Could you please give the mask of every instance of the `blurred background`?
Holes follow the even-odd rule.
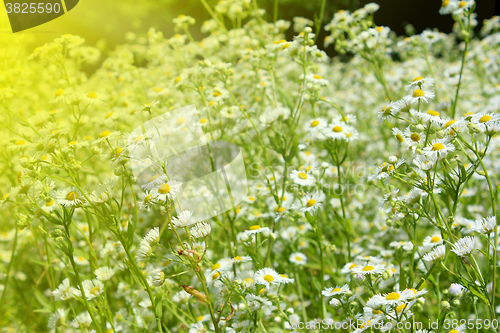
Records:
[[[101,50],[112,50],[116,45],[126,43],[125,34],[129,31],[138,35],[145,34],[151,26],[162,32],[167,38],[174,34],[172,19],[181,14],[190,15],[196,19],[196,25],[189,29],[196,40],[203,37],[199,29],[203,21],[210,19],[209,15],[199,0],[148,0],[144,1],[132,0],[80,0],[79,4],[65,15],[45,24],[16,34],[12,34],[5,9],[2,4],[0,12],[0,55],[8,53],[19,52],[19,45],[25,45],[29,52],[35,48],[63,34],[73,34],[81,36],[86,39],[88,45],[94,46],[99,43]],[[381,7],[375,15],[375,24],[388,26],[399,35],[405,35],[405,25],[412,24],[415,28],[415,32],[419,33],[426,28],[436,28],[444,32],[452,31],[453,20],[450,15],[443,16],[438,13],[442,0],[422,0],[418,1],[400,0],[377,0]],[[321,0],[279,0],[278,19],[292,20],[295,15],[313,19],[320,9]],[[324,21],[328,22],[336,11],[343,9],[352,11],[374,0],[327,0]],[[483,20],[494,15],[495,0],[478,0],[476,9],[479,25],[476,30],[480,29]],[[257,0],[259,6],[265,9],[267,18],[272,21],[274,0]],[[319,38],[319,47],[322,48],[322,42],[325,32],[321,31]],[[218,0],[206,0],[213,8]],[[325,49],[330,56],[335,54],[333,48]],[[289,28],[289,39],[294,32]]]

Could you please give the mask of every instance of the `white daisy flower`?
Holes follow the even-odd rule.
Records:
[[[432,144],[428,146],[426,146],[423,150],[426,155],[428,155],[432,156],[432,155],[436,156],[440,159],[444,158],[448,153],[453,151],[455,150],[455,146],[451,143],[450,143],[448,139],[437,139],[433,141],[432,140]]]
[[[300,209],[303,212],[313,212],[317,209],[321,207],[326,197],[324,193],[325,192],[321,192],[317,191],[318,192],[310,193],[306,193],[302,199],[301,198],[302,206]]]
[[[330,297],[344,294],[348,291],[350,290],[348,285],[346,284],[341,287],[337,286],[335,288],[331,287],[332,288],[326,288],[326,289],[322,291],[322,295],[326,297]]]
[[[467,236],[460,239],[454,244],[453,245],[451,251],[458,255],[462,257],[471,254],[474,249],[475,238],[470,236]]]
[[[164,184],[166,179],[166,175],[154,175],[150,177],[147,183],[142,185],[141,188],[144,190],[154,190],[152,189],[157,188],[162,184]]]
[[[153,250],[149,244],[149,243],[142,241],[141,242],[139,248],[136,253],[135,259],[139,262],[143,261],[149,256],[152,254]]]
[[[429,100],[434,98],[436,96],[433,92],[421,90],[422,89],[416,89],[411,93],[413,94],[404,97],[405,101],[411,104],[413,104],[419,101],[423,101],[429,104]]]
[[[313,135],[323,130],[327,127],[327,121],[322,118],[317,118],[310,120],[306,125],[305,129],[311,134]]]
[[[53,330],[57,327],[65,322],[66,318],[66,311],[62,308],[58,308],[49,318],[49,319],[47,327],[52,330]]]
[[[315,184],[316,183],[316,179],[313,175],[303,171],[293,170],[290,176],[290,177],[294,182],[295,183],[302,186],[311,186]]]
[[[56,302],[57,301],[62,301],[70,299],[74,297],[74,292],[78,290],[70,285],[70,282],[68,278],[67,278],[63,280],[63,281],[58,287],[58,288],[52,291],[52,294]]]
[[[190,228],[190,232],[193,237],[196,238],[202,238],[206,237],[210,234],[211,230],[211,227],[209,223],[205,222],[200,222],[202,223],[197,223],[194,227]]]
[[[274,269],[270,268],[265,268],[258,270],[255,274],[255,281],[257,284],[261,284],[265,286],[267,290],[268,289],[273,285],[279,285],[281,282],[282,278]]]
[[[63,189],[56,192],[56,201],[60,204],[66,207],[74,207],[83,204],[84,200],[84,198],[80,191],[76,188],[65,188],[67,189]]]
[[[266,227],[262,227],[259,225],[254,225],[250,227],[249,230],[244,231],[244,234],[248,236],[254,235],[259,233],[263,233],[266,238],[270,233],[271,232],[270,228]]]
[[[74,256],[74,260],[77,265],[79,265],[84,266],[89,264],[89,262],[85,257],[81,256]]]
[[[104,285],[101,281],[97,279],[92,279],[94,280],[86,280],[82,282],[83,289],[87,298],[87,300],[91,300],[97,297],[103,293],[104,291]],[[82,296],[80,290],[78,290],[78,295],[76,295],[80,297]]]
[[[105,267],[101,267],[95,270],[94,273],[95,274],[97,279],[104,282],[112,278],[114,274],[114,269],[110,268],[111,267],[103,266]]]
[[[351,272],[355,274],[360,274],[364,275],[373,274],[379,274],[383,273],[385,269],[385,265],[381,264],[377,264],[375,265],[364,265],[366,266],[361,265],[357,265],[352,268],[351,267]]]
[[[439,13],[442,15],[452,14],[457,8],[458,10],[458,1],[456,0],[442,0],[442,2],[441,6],[439,10]]]
[[[182,183],[178,181],[174,180],[169,180],[169,181],[160,185],[159,187],[152,190],[152,193],[158,201],[159,200],[165,202],[168,200],[173,200],[177,195],[180,191],[180,190]]]
[[[149,211],[153,204],[155,203],[156,199],[156,195],[151,192],[153,191],[147,190],[143,193],[140,193],[140,197],[141,201],[139,205],[139,207],[141,210],[145,210]]]
[[[192,211],[185,210],[178,214],[178,217],[172,217],[172,222],[175,228],[182,228],[186,227],[190,225],[190,220],[192,216]]]
[[[460,297],[466,289],[465,287],[461,285],[456,283],[452,283],[449,288],[449,293],[455,297]]]
[[[412,161],[414,165],[415,165],[420,169],[424,171],[426,171],[431,170],[437,161],[437,155],[435,154],[426,154],[422,155],[419,155]]]
[[[432,110],[428,110],[427,112],[423,113],[424,112],[413,111],[411,112],[414,117],[421,119],[426,125],[430,123],[438,124],[442,124],[441,125],[445,123],[445,120],[441,117],[439,112]]]
[[[443,240],[441,236],[437,234],[436,235],[430,236],[425,237],[423,241],[423,247],[426,248],[431,248],[435,246],[443,244]]]
[[[446,252],[446,246],[444,245],[439,245],[423,256],[422,258],[424,261],[433,262],[435,263],[440,261],[445,258]]]
[[[410,84],[405,87],[406,90],[408,90],[412,89],[416,87],[419,87],[420,89],[425,88],[429,88],[434,85],[434,81],[436,81],[432,78],[430,78],[419,76],[413,79]]]
[[[500,119],[500,115],[496,113],[490,113],[480,112],[472,117],[472,122],[478,125],[482,132],[485,132],[489,126],[497,123]]]
[[[159,227],[152,228],[144,237],[142,241],[142,242],[146,242],[152,247],[158,244],[160,235],[159,232]]]
[[[290,255],[289,260],[294,264],[301,266],[305,265],[307,262],[307,258],[303,253],[299,252],[295,252]]]
[[[166,277],[164,272],[162,270],[158,269],[154,269],[151,273],[149,277],[149,279],[151,283],[150,284],[156,287],[158,287],[162,286],[165,281]]]
[[[243,263],[247,262],[252,261],[252,258],[249,256],[235,256],[232,260],[233,263]]]
[[[487,234],[493,233],[497,225],[496,218],[496,216],[492,216],[490,217],[482,218],[478,220],[475,221],[472,227],[473,230],[480,233]]]
[[[326,86],[329,84],[328,80],[325,79],[321,76],[317,74],[307,74],[305,77],[308,82],[322,86]],[[304,75],[303,73],[300,77],[301,81],[302,80],[304,79]]]

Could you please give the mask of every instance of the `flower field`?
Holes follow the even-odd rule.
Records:
[[[5,52],[0,80],[0,332],[137,332],[384,332],[427,333],[498,332],[500,316],[500,264],[497,214],[500,179],[500,17],[487,19],[479,30],[474,1],[442,0],[440,14],[454,17],[453,32],[448,34],[429,29],[399,37],[388,27],[375,25],[379,4],[371,3],[355,11],[339,11],[322,26],[324,7],[315,22],[302,17],[268,22],[254,0],[221,0],[214,8],[200,0],[212,18],[201,25],[202,40],[192,38],[194,18],[182,15],[174,19],[177,34],[168,38],[152,28],[145,36],[128,33],[128,42],[105,54],[76,35],[64,35],[29,52]],[[317,46],[317,31],[326,30],[325,46],[333,44],[338,56],[330,57]],[[288,41],[285,32],[294,30],[294,38]]]

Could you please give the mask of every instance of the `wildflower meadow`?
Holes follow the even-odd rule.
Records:
[[[179,332],[326,332],[471,333],[500,331],[500,245],[497,215],[500,178],[500,17],[492,17],[478,26],[475,10],[481,1],[443,0],[438,13],[453,17],[453,31],[448,34],[429,29],[403,36],[376,24],[379,5],[372,2],[354,11],[341,10],[325,18],[325,0],[314,20],[296,16],[292,21],[268,17],[255,0],[221,0],[214,6],[202,0],[199,7],[212,17],[201,25],[201,39],[193,38],[195,19],[184,14],[174,19],[176,34],[169,38],[151,28],[146,35],[127,33],[127,41],[106,54],[77,35],[64,35],[34,49],[3,54],[0,88],[0,332],[172,333]],[[321,45],[334,47],[337,55],[331,58],[318,45],[318,31],[328,32]]]

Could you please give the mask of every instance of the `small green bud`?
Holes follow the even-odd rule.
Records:
[[[447,301],[442,301],[441,303],[441,307],[446,310],[449,310],[451,307],[450,303]]]
[[[454,299],[451,304],[452,306],[457,308],[460,307],[461,303],[459,299]]]
[[[443,131],[441,130],[437,132],[436,131],[436,135],[439,139],[443,139],[446,135],[447,134]]]

